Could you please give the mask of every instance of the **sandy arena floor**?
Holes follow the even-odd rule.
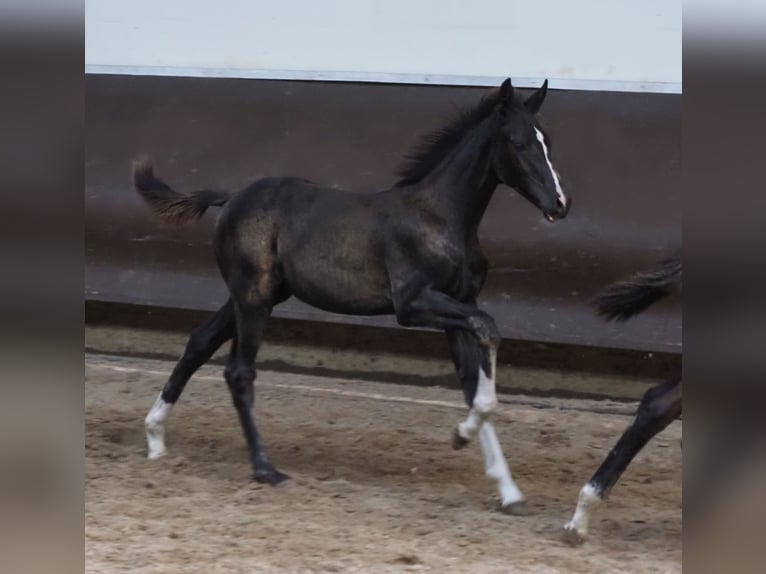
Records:
[[[504,396],[495,424],[513,473],[536,512],[528,517],[507,516],[497,512],[493,485],[485,478],[478,444],[458,452],[451,449],[451,430],[465,415],[460,391],[261,372],[256,383],[256,415],[274,465],[294,477],[288,487],[275,490],[252,482],[244,441],[219,367],[202,368],[169,418],[167,433],[168,456],[158,461],[146,460],[142,421],[174,364],[165,362],[87,355],[86,366],[86,571],[103,574],[119,572],[162,573],[436,572],[441,573],[681,573],[681,424],[677,421],[641,453],[592,522],[590,541],[574,550],[560,540],[560,526],[569,519],[579,490],[629,421],[626,404]]]

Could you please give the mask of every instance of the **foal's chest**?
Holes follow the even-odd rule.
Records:
[[[435,287],[439,290],[458,300],[465,300],[476,296],[476,286],[478,282],[478,278],[469,257],[462,252],[459,256],[452,258],[446,258],[441,261],[439,265],[440,268],[436,274],[438,278]]]

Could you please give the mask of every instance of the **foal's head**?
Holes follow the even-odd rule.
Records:
[[[529,97],[523,101],[514,97],[514,89],[509,78],[504,81],[497,92],[497,110],[498,116],[496,142],[493,161],[495,172],[500,181],[513,188],[542,211],[547,220],[552,222],[565,217],[572,203],[566,194],[558,173],[552,165],[551,156],[551,141],[536,121],[535,116],[539,110],[547,94],[547,81]]]

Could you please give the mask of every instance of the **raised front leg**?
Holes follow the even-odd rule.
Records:
[[[564,527],[564,539],[572,545],[583,543],[587,535],[589,522],[592,510],[602,502],[638,452],[646,445],[649,440],[664,429],[674,420],[680,416],[682,409],[682,390],[681,379],[675,379],[650,388],[644,395],[639,405],[635,419],[625,431],[594,475],[581,489],[576,510],[572,518]]]
[[[457,449],[464,446],[478,434],[482,424],[496,407],[497,401],[495,386],[495,366],[500,337],[493,319],[474,305],[459,302],[445,294],[427,287],[416,291],[403,289],[394,294],[394,302],[397,318],[403,326],[424,326],[447,330],[457,328],[468,332],[475,338],[478,349],[477,374],[476,388],[472,395],[466,397],[470,408],[468,417],[458,425],[454,437],[454,444]]]
[[[500,498],[500,506],[503,511],[510,514],[526,514],[528,509],[522,493],[513,480],[503,452],[491,421],[484,420],[479,431],[480,444],[484,458],[486,476],[496,482]],[[460,379],[466,402],[470,405],[479,385],[479,376],[481,356],[482,351],[477,342],[470,332],[459,329],[449,329],[447,333],[451,352]]]

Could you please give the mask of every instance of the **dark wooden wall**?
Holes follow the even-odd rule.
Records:
[[[213,212],[195,227],[177,231],[160,228],[130,186],[130,162],[138,153],[149,153],[159,173],[181,191],[210,185],[236,189],[263,175],[297,175],[365,193],[391,186],[399,159],[423,132],[447,122],[456,107],[471,106],[481,97],[485,89],[430,86],[89,75],[86,79],[86,299],[195,310],[214,310],[227,298],[210,250]],[[551,90],[541,116],[553,140],[553,159],[575,201],[568,219],[552,225],[544,221],[538,211],[507,187],[498,188],[481,229],[481,238],[492,267],[481,302],[496,318],[504,336],[511,339],[652,351],[681,352],[681,303],[669,300],[624,326],[609,325],[594,317],[586,301],[605,284],[648,266],[681,245],[681,201],[680,178],[681,95],[584,92]],[[291,300],[276,310],[282,317],[395,326],[393,319],[345,317],[323,313]]]

